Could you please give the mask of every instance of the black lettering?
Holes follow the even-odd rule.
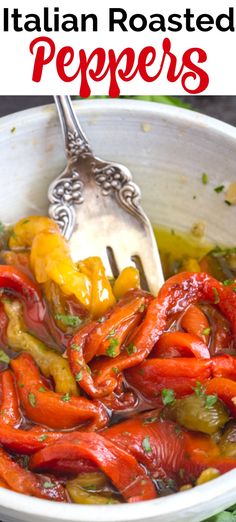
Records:
[[[73,31],[78,32],[79,30],[78,25],[78,21],[76,15],[72,14],[66,14],[62,16],[64,21],[63,20],[61,27],[63,31],[68,32]]]
[[[195,27],[192,27],[191,24],[191,19],[195,18],[194,17],[194,14],[192,13],[190,8],[187,8],[185,14],[183,16],[186,20],[186,30],[189,32],[193,32],[195,31]]]
[[[124,23],[127,19],[127,14],[125,10],[120,8],[121,9],[114,8],[110,8],[109,11],[109,30],[113,32],[114,32],[114,27],[117,23],[122,30],[123,31],[128,31],[128,30]],[[117,15],[121,15],[121,17],[117,19],[116,16]]]
[[[165,19],[163,15],[159,14],[154,14],[149,17],[153,20],[149,25],[149,29],[154,32],[159,31],[159,30],[164,32],[166,31],[165,24]]]
[[[59,7],[55,7],[54,10],[54,31],[59,31]]]
[[[21,15],[18,11],[18,8],[14,8],[11,17],[13,20],[13,27],[14,31],[18,32],[23,31],[23,28],[21,26],[20,28],[18,23],[21,18],[22,18],[22,13]]]
[[[235,8],[231,7],[229,9],[229,14],[223,14],[219,15],[216,19],[216,26],[219,31],[225,32],[229,30],[229,31],[233,32],[235,31],[234,22],[234,9]],[[221,23],[223,20],[227,20],[228,21],[228,25],[224,26],[223,27]]]
[[[129,25],[132,30],[138,32],[143,31],[147,26],[147,21],[145,16],[141,14],[136,14],[132,16],[131,16],[129,21]],[[136,25],[136,20],[138,21],[140,20],[139,26]]]
[[[168,29],[168,30],[174,32],[180,31],[182,28],[182,23],[177,20],[181,19],[181,15],[177,14],[171,14],[168,18],[168,22],[173,26],[174,24],[175,28],[170,26],[169,24]]]
[[[3,29],[6,33],[9,29],[9,10],[8,8],[4,8],[3,11],[3,16],[4,14],[3,21]]]
[[[198,16],[196,20],[196,25],[199,30],[205,32],[212,30],[214,23],[214,19],[211,15],[207,14],[201,14],[203,15]],[[207,24],[208,24],[207,27],[203,27]]]
[[[43,27],[44,25],[44,30],[47,32],[51,32],[53,30],[51,26],[49,24],[49,8],[45,7],[47,8],[44,7],[44,22]]]
[[[87,28],[86,22],[88,21],[86,20],[91,20],[92,22],[92,30],[93,32],[97,32],[98,30],[98,20],[96,15],[91,13],[87,15],[83,14],[82,13],[81,20],[81,31],[86,32]]]
[[[40,18],[38,15],[34,14],[29,14],[25,16],[26,21],[27,20],[24,25],[24,29],[27,31],[31,32],[36,31],[41,32],[40,19]],[[30,19],[31,17],[31,21]]]

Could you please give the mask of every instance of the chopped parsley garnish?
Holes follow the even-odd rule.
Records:
[[[103,323],[105,321],[105,317],[99,317],[101,318],[97,319],[98,324],[99,323]]]
[[[234,283],[234,280],[230,279],[226,279],[228,280],[224,280],[223,283],[224,286],[229,286]]]
[[[205,400],[205,408],[209,409],[217,402],[218,398],[219,397],[215,394],[211,395],[206,395]]]
[[[223,185],[222,185],[215,187],[214,190],[216,193],[220,193],[224,190],[225,186]]]
[[[71,349],[76,351],[79,352],[81,351],[81,346],[74,343],[70,346]]]
[[[118,367],[112,367],[112,369],[113,373],[117,375],[117,373],[118,375],[120,371]]]
[[[150,417],[146,418],[143,422],[143,425],[145,425],[153,423],[157,421],[158,419],[158,417],[156,416],[152,416],[154,417]]]
[[[128,354],[128,355],[132,355],[133,353],[137,352],[137,347],[132,343],[130,343],[130,344],[125,347],[127,348],[125,348]]]
[[[200,383],[202,382],[196,381],[196,385],[197,386],[193,387],[194,393],[195,391],[196,396],[201,397],[205,395],[205,387]]]
[[[172,479],[168,479],[166,483],[168,487],[174,489],[176,488],[176,484],[174,480]]]
[[[10,131],[12,134],[15,133],[16,129],[16,127],[12,127]]]
[[[227,204],[229,206],[233,205],[232,204],[229,200],[224,200],[225,204]]]
[[[114,329],[112,329],[109,333],[107,337],[108,338],[114,337],[115,333],[116,335],[116,330]]]
[[[40,442],[44,442],[48,437],[49,436],[45,434],[41,434],[43,435],[39,436],[38,441]]]
[[[206,387],[202,385],[198,380],[196,383],[196,387],[193,388],[194,391],[197,396],[204,399],[204,404],[205,408],[209,409],[210,408],[217,402],[218,398],[219,397],[215,394],[211,395],[207,395],[206,392]]]
[[[29,462],[29,456],[24,455],[22,458],[22,465],[24,468],[28,468]]]
[[[9,356],[2,350],[0,350],[0,362],[2,362],[8,364],[10,360]]]
[[[208,175],[205,173],[203,173],[202,176],[202,182],[204,185],[208,184]]]
[[[145,306],[143,303],[141,306],[140,304],[139,311],[140,313],[144,312],[146,307]]]
[[[71,397],[69,393],[69,392],[65,393],[61,398],[61,400],[64,402],[66,402],[70,401]]]
[[[55,484],[50,481],[45,481],[43,484],[43,486],[45,489],[50,488],[55,486]]]
[[[227,256],[231,254],[236,254],[236,247],[226,248],[222,248],[218,246],[216,246],[216,248],[211,251],[211,255],[214,257],[220,257]]]
[[[202,334],[206,336],[210,335],[211,331],[211,328],[209,327],[207,328],[205,328],[202,332]]]
[[[217,290],[214,286],[212,289],[213,289],[214,297],[214,304],[218,304],[220,300],[219,297],[219,295]]]
[[[80,382],[82,380],[83,374],[83,370],[80,370],[76,375],[75,377],[77,382]]]
[[[153,451],[152,450],[150,443],[150,438],[151,437],[147,436],[143,439],[142,443],[142,447],[145,453],[149,453]]]
[[[116,349],[119,344],[119,343],[118,339],[114,338],[110,339],[109,345],[107,349],[106,350],[106,355],[113,358],[114,357],[116,357],[117,353],[116,354]]]
[[[42,386],[40,386],[39,391],[40,392],[46,392],[46,388]]]
[[[1,412],[1,416],[4,417],[5,413],[5,409],[2,409]]]
[[[32,407],[35,407],[36,405],[36,397],[34,393],[30,392],[28,396],[29,402]]]
[[[69,315],[60,314],[56,314],[55,317],[55,319],[61,322],[66,326],[76,327],[80,325],[82,321],[80,317],[79,316]]]
[[[92,371],[90,367],[88,367],[90,366],[86,364],[85,366],[85,370],[86,370],[88,374],[92,375]]]
[[[181,434],[182,432],[182,430],[180,426],[176,425],[174,428],[174,430],[177,436]]]
[[[165,406],[167,405],[171,405],[175,403],[176,399],[175,397],[175,393],[173,389],[167,389],[163,388],[161,393],[162,397],[162,401]]]

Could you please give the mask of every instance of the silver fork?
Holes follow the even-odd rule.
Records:
[[[140,204],[141,195],[139,187],[133,182],[130,171],[121,164],[108,162],[95,157],[77,119],[70,100],[69,96],[54,96],[64,136],[67,161],[66,169],[51,184],[48,192],[49,204],[49,214],[58,224],[62,233],[69,242],[72,257],[75,262],[81,259],[91,256],[97,256],[101,257],[108,276],[117,277],[120,271],[127,266],[136,266],[140,272],[142,288],[148,290],[155,295],[162,284],[164,280],[159,254],[151,225]]]

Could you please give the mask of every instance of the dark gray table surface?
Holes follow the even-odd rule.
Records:
[[[187,96],[183,97],[176,97],[187,103],[190,103],[193,108],[198,111],[222,120],[233,125],[236,125],[236,96]],[[17,111],[40,105],[51,103],[54,99],[50,96],[0,96],[0,117]]]

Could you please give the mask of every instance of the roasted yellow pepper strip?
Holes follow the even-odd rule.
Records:
[[[13,227],[13,231],[9,241],[10,248],[31,248],[30,257],[30,265],[38,283],[43,284],[52,281],[57,284],[65,295],[74,295],[85,308],[90,311],[91,315],[96,318],[103,315],[115,302],[115,298],[120,298],[129,290],[140,286],[139,275],[138,271],[134,268],[130,267],[122,271],[115,284],[113,293],[109,280],[106,276],[104,267],[99,257],[90,257],[78,263],[78,267],[71,259],[68,243],[60,233],[58,226],[49,218],[41,216],[32,216],[22,219]]]
[[[116,280],[113,287],[113,292],[117,300],[118,299],[119,299],[125,295],[128,291],[129,290],[136,288],[140,288],[140,278],[139,271],[134,267],[128,267],[124,269],[123,269]]]
[[[60,235],[60,231],[58,225],[54,221],[49,218],[45,216],[29,216],[18,221],[14,226],[11,234],[9,240],[9,246],[11,249],[18,248],[22,248],[31,247],[34,237],[39,233],[45,230],[54,232]]]
[[[23,320],[22,309],[20,302],[16,300],[12,301],[5,299],[3,299],[4,308],[8,318],[7,335],[8,344],[11,349],[18,351],[24,351],[31,354],[44,376],[53,378],[56,392],[61,393],[68,393],[72,395],[78,395],[78,388],[75,380],[72,374],[67,360],[61,356],[58,352],[47,346],[42,342],[26,331],[26,327]]]
[[[59,285],[63,293],[69,295],[73,294],[86,308],[90,308],[91,296],[91,281],[86,275],[81,273],[73,262],[70,255],[68,245],[66,241],[61,235],[56,233],[43,231],[35,236],[32,245],[30,259],[31,266],[35,275],[36,279],[39,283],[44,283],[49,280],[52,280]]]
[[[115,297],[114,297],[110,283],[105,273],[105,269],[100,258],[98,257],[90,257],[78,263],[79,269],[84,276],[88,277],[91,282],[91,294],[90,309],[92,316],[96,318],[103,315],[109,307],[110,308],[115,302]]]

